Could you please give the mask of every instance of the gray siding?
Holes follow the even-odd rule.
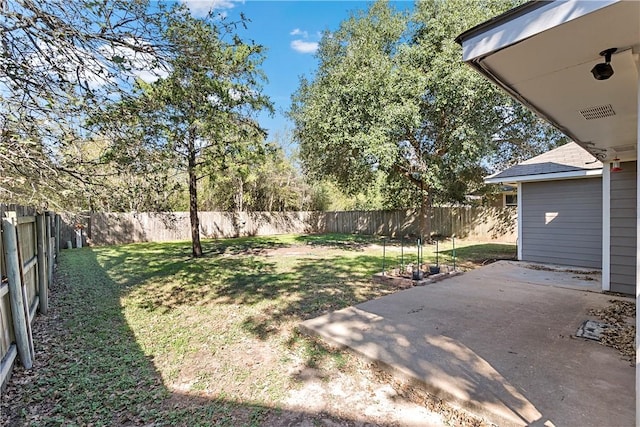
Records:
[[[610,187],[611,188],[610,205],[610,285],[611,291],[631,294],[635,294],[636,274],[636,236],[637,224],[636,199],[637,167],[636,162],[627,162],[622,164],[623,171],[611,174]]]
[[[522,183],[522,194],[520,198],[522,205],[522,259],[526,261],[540,262],[600,269],[602,261],[602,178],[592,178],[526,183]]]

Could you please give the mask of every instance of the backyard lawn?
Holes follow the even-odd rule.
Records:
[[[409,402],[399,396],[385,400],[379,390],[388,390],[385,377],[347,353],[329,348],[297,332],[296,325],[302,320],[397,291],[389,286],[371,282],[370,276],[382,268],[383,242],[379,238],[351,235],[261,237],[203,241],[204,257],[192,260],[188,242],[136,244],[63,251],[48,315],[38,317],[34,325],[35,365],[29,373],[17,367],[0,405],[3,425],[286,425],[290,424],[353,425],[358,422],[378,424],[402,423],[402,416],[433,417],[433,422],[460,417],[443,405],[426,405],[441,412],[431,416],[426,408]],[[513,258],[515,245],[457,243],[457,264],[469,268],[497,258]],[[415,248],[400,248],[400,242],[384,242],[387,267],[415,259]],[[451,242],[443,242],[438,260],[449,263],[453,254]],[[433,244],[425,247],[424,258],[434,262]]]

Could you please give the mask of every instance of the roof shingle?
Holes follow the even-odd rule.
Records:
[[[486,178],[493,181],[505,178],[512,180],[518,177],[567,172],[596,170],[602,168],[602,163],[575,142],[570,142],[566,144],[542,154],[520,163]]]

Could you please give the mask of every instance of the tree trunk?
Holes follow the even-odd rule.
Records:
[[[426,195],[425,192],[421,185],[420,223],[420,233],[421,241],[424,243],[430,242],[431,236],[431,226],[430,197],[427,191]]]
[[[243,202],[244,198],[244,185],[242,177],[240,177],[238,181],[238,189],[236,195],[236,205],[237,209],[240,213],[244,211],[244,206]]]
[[[189,138],[188,168],[189,184],[189,204],[192,244],[192,257],[198,257],[202,256],[202,248],[200,240],[199,231],[198,205],[197,196],[196,156],[195,147],[195,142],[191,136]]]

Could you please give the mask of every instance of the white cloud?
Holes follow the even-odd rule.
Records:
[[[293,29],[289,34],[293,36],[300,36],[304,38],[308,38],[308,32],[306,31],[304,31],[298,28]]]
[[[114,82],[114,77],[110,75],[108,67],[104,64],[101,57],[97,57],[90,52],[83,48],[75,46],[68,48],[60,48],[59,46],[47,44],[41,41],[36,42],[40,54],[33,54],[28,56],[29,63],[36,69],[41,69],[47,73],[62,73],[67,81],[80,83],[83,87],[91,89],[97,89]]]
[[[226,9],[230,9],[234,7],[236,3],[241,2],[242,4],[245,0],[179,0],[188,7],[192,14],[197,17],[203,17],[213,10]]]
[[[221,98],[217,95],[211,94],[207,96],[207,100],[212,106],[217,107],[221,106],[222,104]]]
[[[132,73],[143,81],[147,83],[152,83],[156,81],[161,78],[165,78],[168,76],[168,72],[160,69],[156,69],[152,70],[143,70],[135,71]]]
[[[230,88],[228,92],[229,96],[232,100],[237,102],[241,100],[243,97],[243,92],[235,88]]]
[[[115,47],[109,46],[105,46],[101,49],[104,56],[104,60],[111,62],[115,60],[121,61],[127,70],[122,70],[123,75],[138,78],[148,83],[152,83],[161,78],[166,78],[169,74],[169,70],[166,64],[159,63],[151,53],[147,53],[135,50],[129,47],[121,46]],[[131,45],[136,45],[140,48],[147,44],[146,42],[139,42],[131,41]]]
[[[160,78],[166,78],[169,74],[167,68],[161,64],[157,63],[153,55],[145,52],[137,51],[129,47],[121,46],[116,47],[105,45],[102,49],[102,54],[107,58],[119,57],[129,68],[128,74],[139,78],[148,83],[154,82]],[[143,41],[137,41],[134,39],[128,39],[127,42],[141,48],[149,44]]]
[[[299,39],[291,41],[290,45],[292,49],[300,53],[315,53],[318,48],[318,42],[310,42]]]

